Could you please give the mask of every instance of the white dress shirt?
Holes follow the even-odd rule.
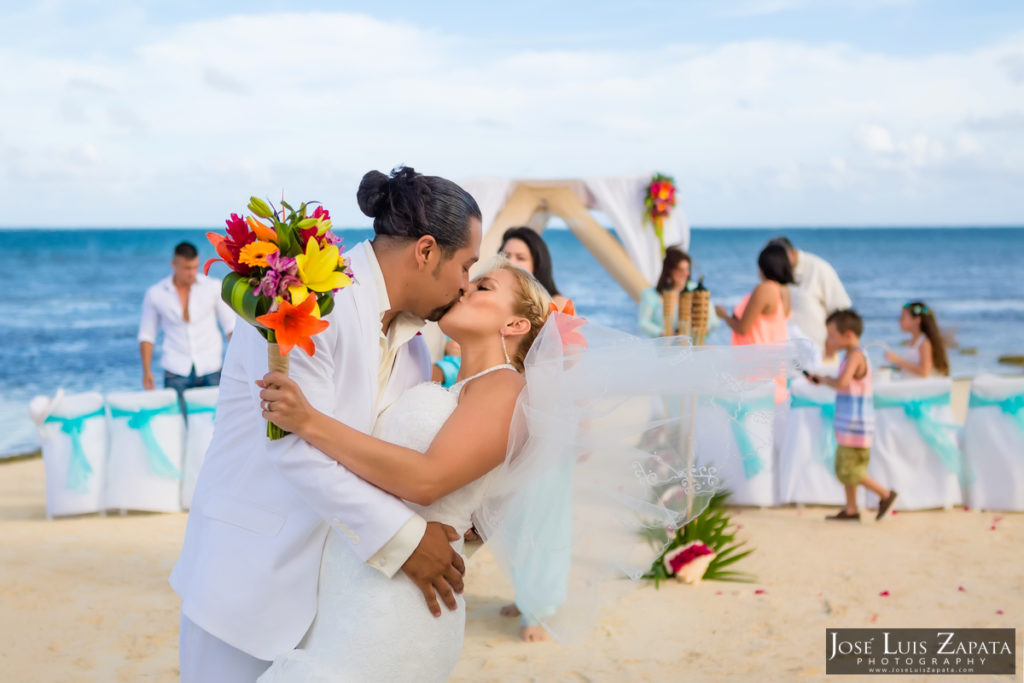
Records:
[[[222,329],[226,335],[233,331],[236,315],[221,299],[221,280],[199,274],[189,290],[188,302],[189,320],[185,322],[179,294],[173,283],[173,276],[169,276],[150,287],[145,295],[138,335],[138,342],[156,343],[159,328],[163,330],[160,364],[166,371],[182,376],[189,376],[194,366],[197,377],[221,370],[223,351]]]
[[[426,321],[410,313],[402,311],[393,319],[386,336],[379,327],[379,343],[378,390],[376,404],[376,413],[378,417],[387,406],[381,400],[392,376],[398,351],[423,329]],[[397,572],[418,545],[426,530],[426,521],[418,515],[413,515],[385,545],[368,560],[368,564],[389,576]],[[365,247],[368,265],[376,282],[378,314],[381,322],[391,306],[383,274],[371,244],[367,242],[360,246]]]
[[[851,307],[851,301],[836,272],[829,263],[817,255],[803,251],[798,251],[798,259],[794,271],[795,284],[790,287],[792,312],[790,324],[794,325],[820,348],[824,348],[826,333],[825,320],[829,313]]]

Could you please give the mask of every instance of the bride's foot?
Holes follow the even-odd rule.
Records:
[[[535,626],[523,626],[521,629],[521,637],[524,642],[541,642],[549,640],[550,637],[548,633],[542,626],[537,625]]]
[[[464,540],[467,542],[478,542],[482,540],[481,536],[477,533],[475,527],[471,527],[464,533]]]
[[[500,608],[499,612],[502,616],[509,617],[520,617],[520,611],[514,603],[510,603],[505,605]]]

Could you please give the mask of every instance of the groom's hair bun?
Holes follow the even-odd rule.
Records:
[[[425,235],[434,237],[446,258],[468,242],[470,218],[480,220],[481,214],[476,201],[464,190],[452,181],[434,176],[425,176],[408,167],[400,166],[391,171],[390,176],[375,170],[364,175],[357,192],[357,201],[362,212],[373,219],[373,228],[377,236],[407,240],[416,240]]]

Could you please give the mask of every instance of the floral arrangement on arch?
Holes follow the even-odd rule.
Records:
[[[644,201],[645,211],[644,219],[651,224],[658,238],[661,254],[665,253],[664,234],[664,223],[676,203],[676,188],[674,178],[657,172],[652,178],[648,186]]]
[[[222,299],[245,321],[255,326],[268,343],[268,361],[270,369],[288,373],[288,353],[296,345],[312,357],[316,348],[311,338],[329,327],[329,323],[321,319],[333,309],[335,292],[353,283],[353,276],[343,255],[342,240],[332,232],[329,211],[319,206],[307,215],[311,203],[303,203],[296,209],[282,199],[280,213],[268,203],[252,196],[247,208],[254,215],[244,217],[233,213],[226,221],[226,235],[210,232],[206,236],[221,258],[210,259],[204,266],[205,274],[216,261],[224,262],[232,271],[222,281]],[[272,439],[280,438],[287,433],[268,421],[267,436]]]

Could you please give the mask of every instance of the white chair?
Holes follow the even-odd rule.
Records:
[[[42,453],[46,475],[46,512],[48,518],[102,511],[107,445],[107,426],[105,409],[102,395],[96,392],[68,395],[59,392],[55,398],[37,397],[30,403],[30,415],[39,427]]]
[[[215,411],[219,391],[217,386],[187,389],[184,393],[187,418],[186,440],[181,497],[181,506],[185,509],[189,508],[201,467],[213,433]]]
[[[835,449],[834,424],[835,391],[828,386],[813,384],[800,377],[793,380],[790,387],[791,399],[780,449],[778,467],[779,502],[836,505],[845,504],[845,490],[834,472]]]
[[[874,385],[875,418],[876,422],[868,474],[883,486],[896,490],[899,495],[895,504],[897,509],[908,510],[951,507],[962,502],[961,477],[963,473],[963,456],[957,444],[957,428],[950,401],[952,382],[949,378],[934,378],[878,383]],[[866,492],[866,507],[876,507],[879,499],[874,493]]]
[[[965,455],[970,475],[967,488],[969,506],[981,509],[1024,511],[1024,377],[1002,377],[989,375],[976,378],[972,384],[970,400],[965,427]]]
[[[117,393],[106,395],[111,417],[107,483],[105,505],[109,509],[177,512],[181,510],[181,470],[183,455],[185,425],[174,389],[154,391]]]
[[[714,467],[723,487],[732,493],[729,502],[739,505],[771,506],[776,504],[775,470],[772,456],[773,446],[774,398],[775,382],[767,382],[749,393],[739,406],[719,397],[709,396],[702,397],[696,413],[694,440],[695,463],[699,466]]]

